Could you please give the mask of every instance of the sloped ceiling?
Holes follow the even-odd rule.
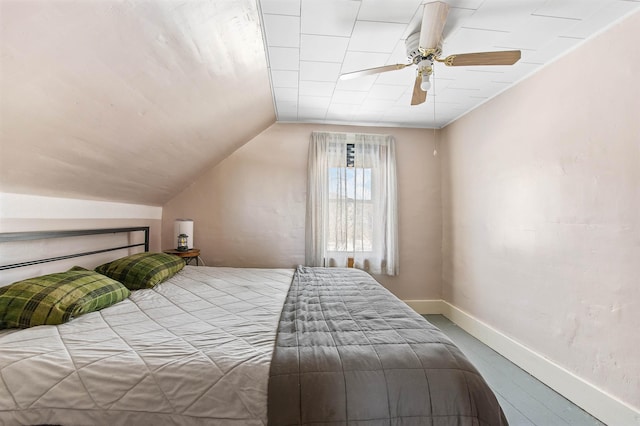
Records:
[[[158,1],[0,0],[0,192],[7,192],[161,205],[181,190],[207,167],[218,162],[273,123],[275,117],[257,8],[255,0],[213,1],[185,0]]]

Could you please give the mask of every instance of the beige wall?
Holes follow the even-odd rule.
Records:
[[[405,299],[441,299],[441,208],[439,159],[433,156],[433,130],[354,127],[301,124],[275,124],[203,175],[193,184],[163,207],[163,244],[165,248],[173,246],[173,220],[184,216],[194,219],[194,239],[207,265],[217,266],[266,267],[292,267],[304,263],[305,241],[306,178],[308,141],[312,131],[339,131],[393,134],[397,142],[400,261],[400,275],[396,277],[379,277],[380,281],[398,296]]]
[[[640,409],[640,284],[640,86],[637,79],[640,74],[640,15],[638,13],[443,130],[442,162],[443,178],[443,278],[445,299],[628,404]]]

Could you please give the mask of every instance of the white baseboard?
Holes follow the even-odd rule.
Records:
[[[435,314],[445,314],[446,307],[443,300],[404,300],[405,303],[410,306],[413,310],[422,315]]]
[[[478,319],[458,308],[443,300],[405,300],[407,304],[420,314],[441,314],[484,343],[583,409],[610,426],[625,426],[640,425],[640,411],[589,383],[557,364],[523,345]]]

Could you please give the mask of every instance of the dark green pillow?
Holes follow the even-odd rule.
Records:
[[[134,290],[153,287],[174,275],[184,267],[185,263],[180,257],[163,253],[150,253],[146,252],[132,255],[101,265],[95,268],[96,272],[100,273],[120,282],[126,286],[129,290]]]
[[[76,265],[69,269],[69,271],[88,271],[90,270],[83,267],[79,266]]]
[[[105,276],[92,271],[74,271],[61,272],[28,279],[0,288],[0,329],[9,328],[27,328],[38,325],[52,325],[61,324],[83,314],[102,309],[125,299],[130,295],[130,291],[120,283]]]

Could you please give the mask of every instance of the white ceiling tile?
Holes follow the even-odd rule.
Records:
[[[348,48],[349,51],[371,52],[390,53],[394,50],[398,40],[401,36],[405,26],[404,24],[387,23],[381,22],[357,21],[354,28]]]
[[[397,100],[403,93],[406,89],[404,87],[395,85],[380,85],[376,84],[370,89],[368,99],[376,99]]]
[[[434,96],[429,92],[427,95],[425,102],[419,105],[412,105],[409,111],[409,116],[414,117],[420,117],[429,119],[433,119],[433,105]],[[404,107],[410,103],[411,98],[409,96],[405,102],[396,105]]]
[[[474,70],[467,70],[466,78],[461,78],[450,81],[446,86],[446,88],[462,89],[466,88],[471,89],[477,89],[488,83],[496,80],[500,80],[504,73],[489,73],[477,72]],[[445,89],[440,84],[436,84],[439,89]]]
[[[383,53],[375,53],[355,52],[347,51],[340,73],[345,73],[381,66],[385,65],[389,54]]]
[[[440,93],[436,101],[447,102],[459,103],[463,103],[468,101],[469,96],[476,96],[480,93],[480,88],[474,89],[469,88],[461,89],[448,88]]]
[[[341,63],[318,62],[304,61],[300,61],[300,80],[317,81],[324,81],[335,82],[339,77]]]
[[[310,35],[302,34],[300,43],[301,47],[301,54],[300,59],[304,61],[338,62],[342,62],[349,43],[349,37],[326,36]]]
[[[413,15],[406,27],[400,39],[406,39],[410,35],[419,31],[420,31],[423,16],[424,8],[421,4],[416,10]]]
[[[276,101],[276,108],[278,116],[282,114],[290,115],[297,114],[297,110],[298,106],[297,102],[291,101]]]
[[[383,116],[384,120],[389,120],[397,122],[403,121],[407,115],[407,111],[409,111],[404,107],[395,107],[382,114],[384,115]]]
[[[406,119],[411,122],[415,126],[421,122],[423,127],[425,123],[431,123],[426,127],[433,127],[432,123],[434,119],[432,113],[429,111],[416,111],[418,113],[406,116]]]
[[[530,74],[534,71],[539,68],[539,64],[530,64],[520,61],[513,66],[509,67],[507,71],[501,76],[496,78],[494,81],[507,81],[516,82],[526,76]]]
[[[355,119],[361,122],[375,123],[379,123],[379,122],[382,117],[384,113],[382,112],[367,112],[359,111],[358,113],[354,114]]]
[[[299,29],[300,23],[300,18],[294,16],[272,15],[264,14],[263,19],[265,28],[265,32],[268,46],[291,47],[299,47],[299,43],[300,33]]]
[[[463,24],[467,23],[469,19],[476,11],[473,9],[467,9],[450,7],[449,12],[447,18],[446,24],[443,30],[443,35],[445,40],[452,36],[456,31],[460,29]]]
[[[327,110],[326,108],[305,108],[301,107],[298,113],[298,119],[300,120],[319,121],[323,121],[325,118]]]
[[[433,116],[423,111],[419,112],[421,113],[415,114],[407,114],[402,117],[403,122],[406,127],[424,127],[424,123],[428,122],[430,124],[433,120]]]
[[[408,113],[412,110],[419,108],[421,108],[426,104],[416,105],[411,105],[412,95],[412,91],[407,91],[402,94],[402,96],[396,100],[393,104],[394,107],[399,107],[404,109]],[[430,102],[431,97],[429,92],[426,99],[428,100],[424,103]]]
[[[482,5],[484,0],[448,0],[447,3],[448,3],[450,7],[462,8],[473,9],[477,9]]]
[[[505,39],[510,36],[509,32],[480,29],[475,29],[463,27],[452,35],[449,39],[445,40],[443,47],[443,56],[447,56],[453,54],[482,52],[494,50],[493,46],[498,45],[505,45]]]
[[[358,92],[336,90],[332,97],[332,103],[337,104],[362,104],[368,96],[368,92],[356,91]]]
[[[289,15],[296,16],[300,16],[300,0],[261,0],[260,2],[262,13],[266,14]]]
[[[386,64],[407,64],[410,62],[407,53],[406,45],[405,44],[405,40],[399,40],[390,55],[388,56]]]
[[[332,97],[308,96],[302,96],[302,94],[299,98],[299,102],[300,108],[313,109],[322,109],[326,110],[329,106],[332,100]]]
[[[417,75],[417,66],[411,66],[400,70],[391,71],[379,74],[376,83],[378,84],[391,85],[410,86],[414,84],[415,79]]]
[[[424,103],[417,105],[412,105],[407,114],[410,117],[414,117],[433,118],[433,104],[434,96],[429,92]],[[407,104],[398,104],[404,106]]]
[[[378,77],[377,75],[372,75],[346,80],[338,80],[336,86],[336,90],[357,91],[368,91],[375,82]]]
[[[467,70],[472,67],[453,67],[447,66],[441,63],[434,64],[434,69],[433,74],[434,72],[435,77],[443,79],[445,78],[448,79],[464,78],[466,76]]]
[[[297,102],[298,100],[298,90],[293,88],[273,88],[273,91],[276,102],[288,101],[292,101]]]
[[[558,36],[568,32],[580,22],[579,20],[560,18],[536,16],[532,15],[528,20],[502,40],[495,45],[521,49],[540,49]]]
[[[418,8],[421,6],[422,0],[406,0],[390,2],[387,0],[368,0],[362,2],[358,15],[358,20],[386,22],[401,23],[408,24]]]
[[[299,88],[300,96],[323,96],[330,97],[333,93],[335,85],[331,82],[305,81],[304,80],[299,82]]]
[[[461,67],[464,72],[464,76],[463,79],[472,83],[473,84],[481,84],[486,81],[490,81],[498,78],[510,70],[513,66],[477,66]],[[448,78],[452,78],[452,76],[447,73],[444,77]]]
[[[526,22],[534,11],[544,5],[546,0],[530,0],[524,1],[502,0],[486,0],[478,10],[464,20],[463,27],[479,29],[488,29],[498,31],[512,31],[518,28]]]
[[[299,48],[275,47],[270,47],[268,51],[269,62],[271,69],[280,70],[299,70]]]
[[[454,83],[457,80],[453,79],[441,77],[440,75],[436,75],[431,77],[432,87],[429,93],[436,93],[439,91],[446,89],[449,85]]]
[[[345,114],[352,114],[357,112],[359,108],[358,109],[358,105],[352,104],[339,104],[331,103],[329,107],[328,113],[331,112],[339,112]]]
[[[350,120],[353,115],[357,112],[357,105],[341,104],[334,104],[332,103],[329,108],[326,115],[327,120],[332,120],[341,121]]]
[[[565,37],[555,37],[548,43],[539,50],[528,50],[522,51],[522,55],[521,62],[545,64],[549,62],[563,53],[567,51],[583,41],[582,39]]]
[[[501,92],[507,88],[513,83],[509,82],[498,82],[492,81],[482,85],[479,89],[478,96],[489,97]]]
[[[444,99],[440,100],[436,99],[437,110],[436,111],[436,120],[444,117],[453,113],[453,114],[463,112],[466,108],[464,104],[456,102],[446,102]]]
[[[271,70],[272,83],[274,88],[298,88],[298,71]]]
[[[311,0],[303,0],[301,10],[302,34],[309,34],[343,36],[350,36],[359,10],[360,2],[348,0],[327,0],[323,1]]]
[[[375,112],[384,112],[395,105],[394,101],[380,100],[368,100],[360,106],[359,111],[364,113]]]
[[[560,35],[564,36],[582,38],[586,38],[602,29],[613,22],[632,12],[640,9],[638,2],[624,1],[613,1],[608,3],[595,13],[579,22],[574,27],[567,31],[563,31]]]
[[[564,0],[560,1],[556,0],[548,0],[533,12],[534,15],[579,19],[584,19],[590,16],[611,1],[607,0]]]

